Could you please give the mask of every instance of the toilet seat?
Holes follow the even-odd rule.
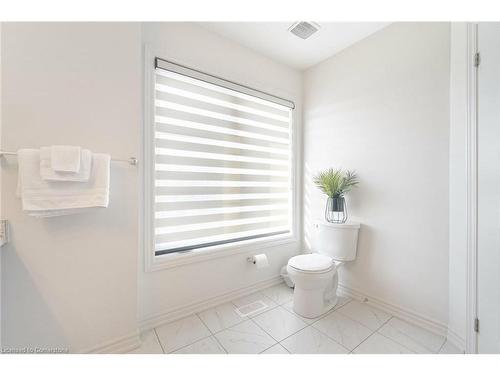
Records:
[[[316,273],[314,274],[330,272],[335,266],[335,264],[331,258],[327,256],[315,253],[305,254],[292,257],[289,261],[288,265],[299,272],[306,273]]]

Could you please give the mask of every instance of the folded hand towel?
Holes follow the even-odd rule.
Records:
[[[96,209],[97,208],[81,208],[83,209],[77,209],[59,210],[55,210],[33,211],[29,211],[28,214],[30,216],[40,218],[47,218],[60,216],[64,216],[78,214],[82,213],[89,212]]]
[[[51,167],[54,171],[59,172],[66,172],[75,173],[79,172],[80,168],[80,161],[81,151],[80,147],[74,146],[51,146],[51,156],[50,154]]]
[[[110,156],[105,154],[92,154],[92,166],[89,180],[85,182],[61,181],[47,181],[42,179],[40,175],[40,150],[32,149],[23,149],[18,151],[19,174],[18,183],[18,193],[21,197],[23,210],[28,211],[29,215],[42,217],[66,215],[80,212],[84,209],[99,207],[107,207],[109,202],[109,188]]]
[[[86,149],[81,149],[80,164],[80,168],[78,172],[74,173],[63,172],[55,171],[52,167],[52,147],[40,147],[40,172],[42,179],[53,181],[88,181],[90,176],[92,157],[91,151]]]

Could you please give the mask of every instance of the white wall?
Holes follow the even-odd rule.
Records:
[[[362,223],[360,234],[357,259],[340,271],[341,284],[424,317],[444,329],[448,318],[448,238],[449,86],[450,36],[449,23],[405,23],[392,25],[359,42],[333,57],[306,71],[304,85],[304,95],[305,241],[310,241],[312,218],[322,218],[326,198],[310,182],[311,176],[328,167],[340,167],[357,170],[361,182],[359,187],[349,196],[351,215]]]
[[[11,222],[11,243],[1,251],[3,267],[3,346],[8,347],[68,347],[72,352],[90,349],[95,346],[137,332],[138,170],[125,164],[113,164],[111,172],[111,192],[109,209],[74,216],[46,219],[31,218],[21,211],[21,202],[15,195],[18,162],[11,157],[3,163],[2,196],[3,217]],[[75,144],[123,158],[138,154],[141,120],[141,78],[140,25],[131,23],[70,23],[9,23],[4,25],[2,36],[2,124],[2,149],[8,150],[52,144]]]
[[[467,75],[467,27],[466,23],[451,23],[450,84],[450,155],[449,188],[450,192],[449,203],[449,218],[450,222],[449,245],[449,307],[448,338],[461,349],[465,349],[466,321],[467,266],[467,159]]]
[[[300,133],[301,107],[301,74],[297,71],[263,57],[249,50],[216,35],[194,24],[184,23],[144,23],[143,28],[143,42],[148,44],[155,55],[215,75],[292,100],[296,103],[297,107],[293,113]],[[280,268],[293,255],[299,251],[299,244],[276,247],[265,251],[269,258],[270,268],[259,270],[245,261],[249,253],[244,253],[160,271],[145,272],[140,268],[139,289],[139,315],[142,322],[154,320],[181,308],[201,302],[212,297],[218,296],[268,280],[279,275]],[[264,252],[257,247],[251,253]]]

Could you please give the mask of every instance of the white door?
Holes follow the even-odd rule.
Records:
[[[500,23],[480,23],[478,29],[478,47],[481,57],[478,73],[478,270],[478,292],[477,296],[479,325],[478,342],[478,353],[500,353]]]

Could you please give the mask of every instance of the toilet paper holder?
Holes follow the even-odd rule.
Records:
[[[258,268],[265,268],[269,266],[269,263],[266,254],[257,254],[246,258],[248,263],[252,263],[254,265]]]

